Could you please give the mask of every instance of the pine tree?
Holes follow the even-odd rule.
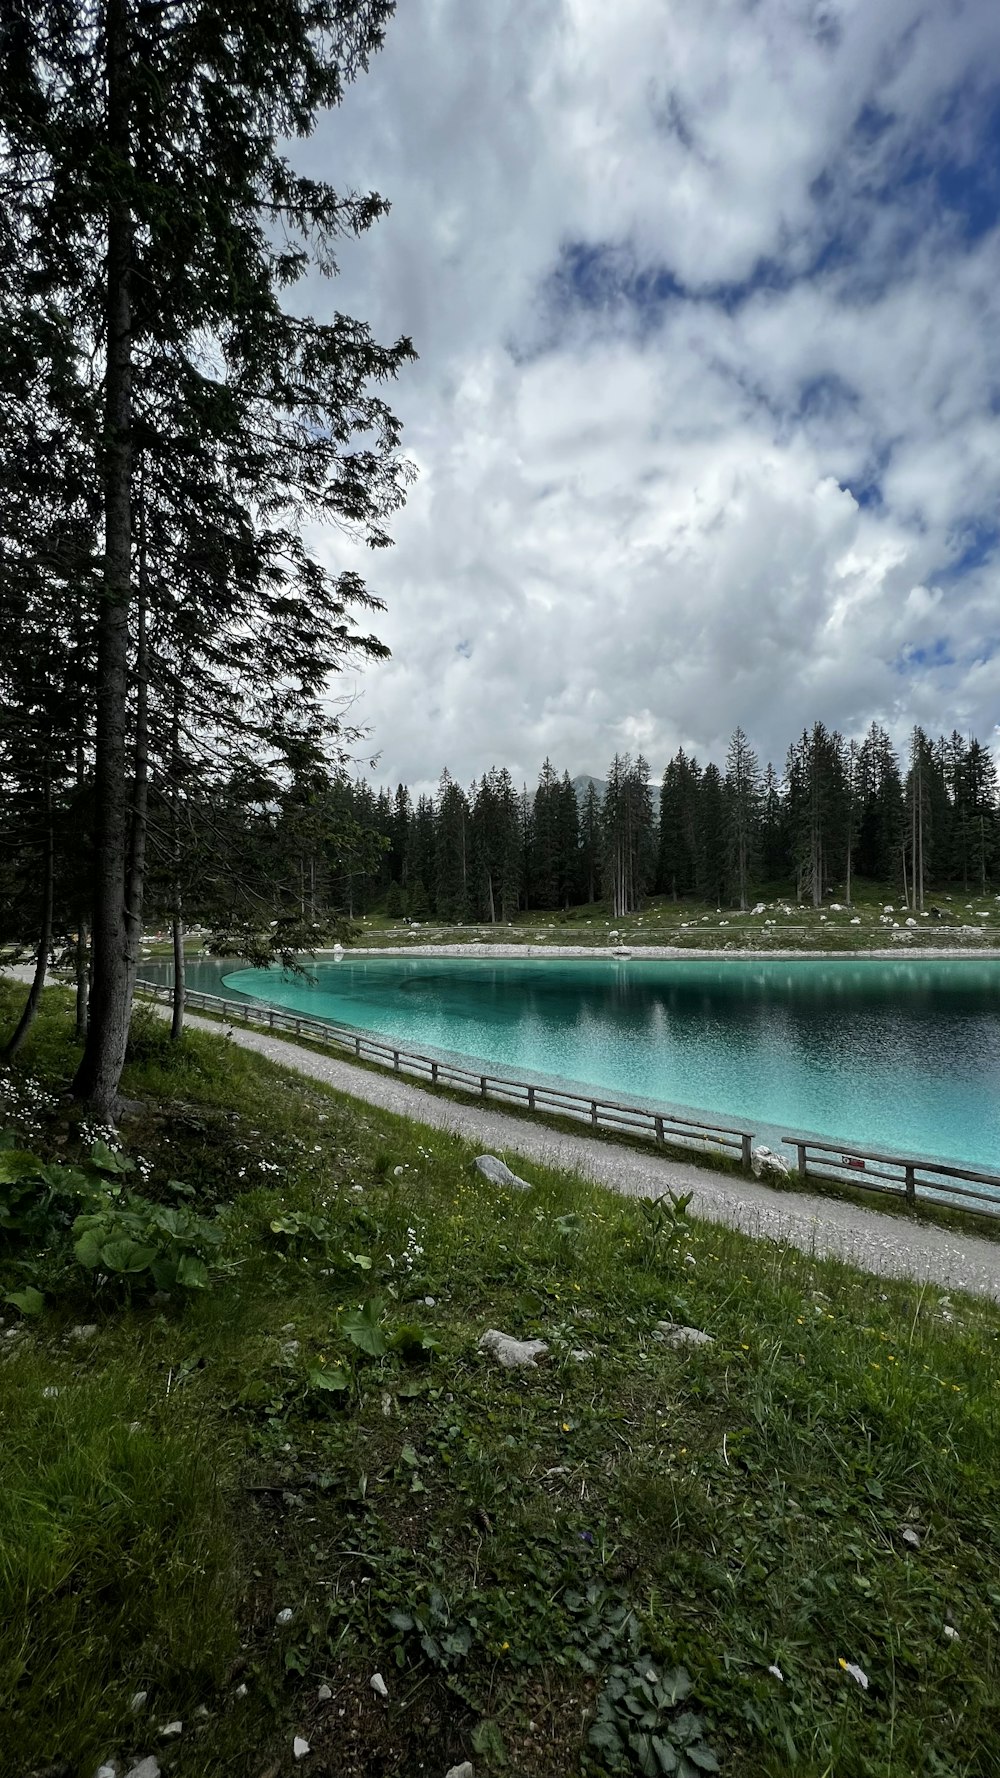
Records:
[[[594,781],[589,779],[580,818],[580,871],[582,891],[587,902],[592,905],[596,899],[600,881],[601,859],[601,802]]]
[[[379,198],[348,197],[293,173],[279,146],[289,135],[307,134],[319,109],[334,104],[381,43],[391,0],[291,0],[276,9],[235,8],[225,0],[190,0],[178,7],[111,0],[95,15],[53,0],[13,0],[0,21],[0,188],[15,216],[0,232],[0,268],[73,328],[77,362],[97,370],[71,390],[54,355],[45,396],[90,444],[100,506],[104,584],[92,620],[94,807],[93,988],[86,1046],[74,1087],[101,1115],[113,1116],[125,1046],[141,929],[155,704],[148,634],[156,571],[153,520],[170,482],[182,486],[209,546],[221,487],[226,487],[246,542],[230,623],[255,645],[245,665],[249,726],[258,723],[272,638],[284,670],[269,685],[286,725],[296,699],[318,699],[349,638],[346,609],[367,599],[356,576],[331,577],[301,542],[307,521],[342,522],[377,545],[387,540],[383,521],[402,496],[396,422],[368,383],[394,374],[411,348],[378,348],[365,328],[340,316],[325,326],[282,308],[281,292],[316,264],[333,271],[332,241],[365,228],[386,208]],[[210,668],[213,623],[194,625],[202,693],[213,684],[220,712],[234,709],[227,672]],[[198,616],[213,608],[208,576],[192,574]],[[174,563],[186,529],[178,519],[160,528]],[[189,475],[210,438],[215,470]]]
[[[741,911],[748,908],[748,887],[752,870],[756,862],[759,836],[761,791],[758,759],[751,747],[742,728],[738,726],[729,745],[725,780],[727,833],[732,878]]]

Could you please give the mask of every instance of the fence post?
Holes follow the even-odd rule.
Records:
[[[806,1177],[807,1170],[806,1161],[806,1144],[802,1143],[796,1143],[798,1166],[798,1172],[801,1177]]]
[[[400,1069],[400,1055],[398,1050],[393,1050],[393,1064],[394,1070],[398,1073]]]
[[[535,1087],[530,1084],[527,1088],[527,1104],[529,1110],[534,1111],[535,1107]]]
[[[745,1132],[741,1132],[742,1165],[745,1170],[750,1171],[752,1168],[752,1134]]]
[[[655,1131],[655,1138],[658,1143],[664,1143],[664,1129],[662,1116],[656,1115],[654,1119]]]
[[[596,1099],[595,1101],[591,1101],[591,1120],[592,1126],[596,1128],[598,1125],[598,1107]]]
[[[905,1195],[907,1202],[911,1204],[915,1203],[916,1195],[915,1166],[911,1163],[905,1163]]]
[[[436,1083],[438,1079],[438,1065],[437,1061],[431,1061],[431,1079],[432,1083]]]
[[[485,1099],[487,1096],[487,1076],[480,1077],[481,1097]]]

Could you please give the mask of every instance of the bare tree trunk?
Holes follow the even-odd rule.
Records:
[[[75,953],[76,1013],[76,1034],[79,1041],[86,1042],[89,1018],[90,968],[88,939],[89,925],[86,913],[81,909],[78,918],[78,928]]]
[[[42,898],[39,939],[36,966],[26,1003],[17,1026],[1,1053],[4,1060],[12,1059],[21,1048],[35,1020],[44,986],[52,941],[54,886],[54,853],[50,765],[46,759],[44,786],[44,822],[42,868]]]
[[[172,919],[173,965],[171,1040],[178,1041],[183,1034],[184,1024],[186,982],[184,944],[184,930],[178,898]]]
[[[171,844],[173,871],[172,902],[172,918],[173,970],[171,1036],[172,1041],[178,1041],[183,1034],[184,1026],[186,984],[181,869],[180,813],[178,800],[181,764],[180,749],[180,674],[178,673],[174,694],[171,746]]]
[[[95,754],[96,850],[93,936],[93,979],[87,1040],[73,1090],[103,1118],[114,1118],[126,1045],[131,1006],[125,890],[129,829],[129,804],[127,776],[129,609],[131,594],[132,348],[131,284],[133,249],[133,223],[127,199],[115,193],[109,205],[106,283],[106,343],[104,457],[105,555],[103,592],[98,625]],[[130,158],[125,0],[107,0],[105,28],[107,95],[108,151],[124,166]]]

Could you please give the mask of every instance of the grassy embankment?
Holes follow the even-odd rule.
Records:
[[[378,911],[355,921],[355,944],[375,947],[417,944],[487,943],[603,946],[620,942],[637,948],[665,945],[688,949],[822,952],[864,952],[876,948],[904,953],[914,947],[975,950],[1000,946],[1000,897],[991,890],[981,897],[958,886],[928,892],[926,914],[910,915],[893,888],[864,882],[855,888],[850,908],[829,897],[824,909],[800,906],[782,892],[768,890],[746,914],[691,899],[675,902],[665,897],[651,897],[641,912],[614,920],[602,904],[582,904],[564,912],[536,911],[520,912],[512,924],[443,924],[433,917],[423,918],[415,929]],[[150,936],[146,948],[149,956],[170,956],[170,942]],[[186,948],[192,956],[201,952],[201,939],[189,939]],[[940,910],[941,919],[930,914],[932,904]],[[883,915],[886,905],[894,908],[892,916]]]
[[[122,1130],[142,1196],[177,1204],[176,1178],[194,1188],[187,1204],[221,1230],[212,1287],[154,1300],[147,1274],[133,1288],[77,1265],[57,1213],[44,1239],[4,1238],[0,1286],[46,1292],[37,1318],[6,1310],[0,1370],[0,1709],[1,1769],[15,1778],[55,1761],[88,1778],[101,1757],[157,1752],[171,1778],[264,1773],[433,1774],[470,1757],[478,1772],[537,1778],[615,1770],[615,1743],[646,1733],[619,1770],[823,1775],[997,1773],[1000,1475],[995,1374],[1000,1315],[996,1307],[872,1279],[534,1169],[530,1194],[500,1194],[475,1174],[463,1143],[359,1106],[200,1033],[172,1051],[161,1028],[141,1019],[125,1087],[146,1105]],[[36,1038],[4,1088],[4,1123],[34,1152],[73,1161],[89,1144],[65,1105],[39,1103],[30,1082],[57,1093],[73,1061],[62,995],[50,992]],[[505,1373],[477,1351],[487,1327],[549,1341],[552,1356],[537,1372]],[[715,1344],[675,1350],[656,1336],[658,1320],[706,1327]],[[0,1029],[12,1015],[16,992],[0,983]],[[158,1727],[179,1717],[184,1735],[161,1746]],[[314,1750],[296,1764],[294,1734]]]
[[[914,947],[980,949],[1000,944],[1000,898],[991,890],[982,898],[958,888],[927,895],[927,912],[911,916],[895,890],[867,883],[855,890],[850,908],[832,896],[821,910],[799,905],[780,892],[763,895],[752,911],[720,910],[703,902],[655,897],[638,913],[613,919],[602,906],[582,905],[561,913],[522,913],[511,926],[476,925],[446,926],[432,919],[422,921],[416,934],[402,922],[377,913],[358,923],[359,942],[366,945],[469,942],[560,945],[602,945],[620,943],[636,947],[669,945],[685,949],[780,951],[784,950],[852,952],[881,949],[905,951]],[[940,919],[930,914],[931,904],[940,910]]]

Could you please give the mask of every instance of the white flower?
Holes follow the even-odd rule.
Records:
[[[839,1662],[840,1667],[860,1685],[866,1692],[869,1687],[869,1679],[866,1673],[855,1663],[846,1661],[840,1657]]]

